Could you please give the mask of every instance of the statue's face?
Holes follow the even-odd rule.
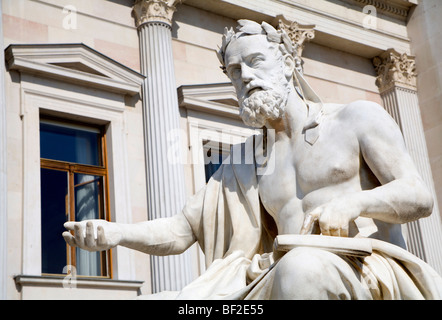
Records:
[[[236,90],[240,106],[240,113],[243,120],[247,125],[259,128],[264,126],[267,120],[275,120],[279,118],[283,115],[288,93],[288,82],[284,75],[284,66],[283,57],[276,44],[268,42],[266,35],[251,35],[241,37],[232,41],[228,46],[225,55],[226,71]]]

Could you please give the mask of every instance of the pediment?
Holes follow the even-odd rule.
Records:
[[[16,44],[18,45],[10,45],[5,51],[5,56],[9,70],[16,70],[20,72],[29,73],[87,86],[103,90],[125,94],[134,95],[140,92],[140,89],[145,77],[137,72],[127,67],[91,48],[83,44],[50,44],[28,45]]]
[[[202,111],[237,118],[239,117],[239,111],[238,102],[235,90],[231,83],[220,83],[216,84],[192,85],[184,85],[178,88],[178,97],[180,106],[189,109]]]
[[[61,67],[79,71],[97,75],[100,76],[107,77],[107,76],[81,62],[53,62],[55,63],[50,63],[50,64]]]

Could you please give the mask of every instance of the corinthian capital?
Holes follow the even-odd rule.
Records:
[[[416,57],[398,53],[395,49],[388,49],[379,56],[374,58],[373,61],[374,66],[377,73],[376,84],[378,86],[381,93],[395,86],[403,87],[409,89],[416,90],[416,78],[417,76],[415,64],[415,58]]]
[[[315,25],[302,25],[295,21],[288,21],[283,17],[279,15],[279,28],[283,30],[287,33],[291,40],[297,51],[297,55],[301,57],[304,47],[306,41],[314,40],[315,34]]]
[[[291,40],[293,45],[295,49],[294,56],[298,71],[303,72],[302,67],[303,63],[302,59],[302,55],[306,42],[314,39],[315,35],[315,25],[302,25],[295,21],[290,21],[286,19],[281,14],[275,18],[279,20],[278,21],[279,29],[284,30],[288,35]]]
[[[133,9],[133,14],[136,21],[137,27],[145,23],[149,22],[158,21],[163,22],[169,25],[172,25],[172,19],[173,15],[176,10],[176,5],[182,1],[180,0],[136,0]]]

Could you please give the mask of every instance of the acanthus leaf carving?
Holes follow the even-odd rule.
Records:
[[[180,0],[136,0],[134,4],[133,10],[133,14],[136,22],[136,26],[138,27],[145,23],[152,22],[163,22],[171,26],[172,24],[172,19],[173,15],[176,10],[176,5],[182,1]]]
[[[290,38],[295,49],[294,52],[294,56],[296,64],[298,71],[302,72],[302,67],[303,63],[302,59],[302,55],[305,45],[305,43],[315,38],[315,25],[303,25],[295,21],[290,21],[286,19],[282,16],[277,16],[279,27],[279,29],[284,30]]]
[[[373,61],[377,74],[376,83],[381,93],[395,86],[403,87],[412,90],[416,90],[417,81],[417,77],[415,61],[415,57],[407,55],[406,53],[401,54],[393,49],[388,49],[379,56],[375,57]]]

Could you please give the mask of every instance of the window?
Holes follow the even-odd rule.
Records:
[[[74,266],[78,276],[111,277],[110,252],[89,252],[81,249],[68,246],[61,235],[64,230],[63,224],[67,221],[79,221],[93,219],[104,219],[109,220],[108,172],[106,154],[106,137],[102,128],[44,118],[40,122],[41,189],[42,263],[42,274],[60,274],[66,272],[65,266],[70,265]]]
[[[207,183],[211,177],[219,168],[225,159],[229,156],[230,150],[230,145],[225,146],[221,143],[210,141],[203,141],[204,151],[204,159],[205,179]]]
[[[93,123],[106,126],[98,129],[103,133],[105,128],[105,140],[107,148],[106,158],[100,158],[108,174],[104,179],[104,199],[106,219],[122,223],[130,223],[133,216],[132,211],[134,205],[132,193],[142,198],[145,194],[133,177],[140,177],[136,173],[145,169],[144,150],[135,146],[144,146],[143,129],[143,121],[134,121],[130,115],[142,115],[140,99],[141,88],[146,77],[132,70],[101,53],[83,44],[12,44],[5,49],[8,69],[18,76],[17,89],[13,95],[19,102],[21,132],[22,136],[21,161],[16,162],[13,168],[21,178],[19,182],[22,188],[14,190],[17,199],[21,200],[14,209],[22,218],[20,224],[9,228],[11,232],[15,229],[23,233],[21,249],[20,271],[23,275],[37,277],[42,276],[42,266],[45,265],[44,273],[48,272],[47,266],[53,266],[55,258],[48,262],[49,257],[47,247],[42,248],[43,242],[48,243],[44,238],[54,234],[48,231],[49,224],[42,225],[42,205],[48,197],[41,194],[41,178],[40,121],[43,116],[47,121],[48,115],[61,117],[84,123]],[[99,272],[110,278],[123,279],[135,279],[137,274],[133,267],[139,259],[125,248],[117,247],[111,250],[112,256],[106,254],[106,272]],[[53,243],[50,252],[55,253],[57,243],[62,249],[60,265],[79,265],[78,261],[70,261],[76,252],[67,247],[59,233],[65,231],[61,223],[53,222],[61,229],[56,231],[55,239],[61,242]],[[69,199],[65,200],[51,201],[51,205],[61,205],[63,210],[70,210],[66,203]],[[44,169],[63,172],[69,177],[70,170],[43,166]],[[99,288],[103,282],[89,282],[88,286]],[[65,121],[58,121],[59,127],[73,127]],[[85,66],[78,70],[71,69],[72,64]],[[97,129],[92,126],[77,126],[86,129]],[[68,292],[62,290],[57,292],[63,296]],[[67,221],[66,215],[62,214],[61,221]],[[22,293],[26,294],[26,287],[22,286]],[[110,279],[104,283],[116,283]],[[51,278],[50,283],[59,281]],[[59,189],[55,188],[53,197]],[[54,271],[60,275],[59,268]],[[106,148],[100,143],[99,148]],[[51,217],[54,222],[56,217]]]

